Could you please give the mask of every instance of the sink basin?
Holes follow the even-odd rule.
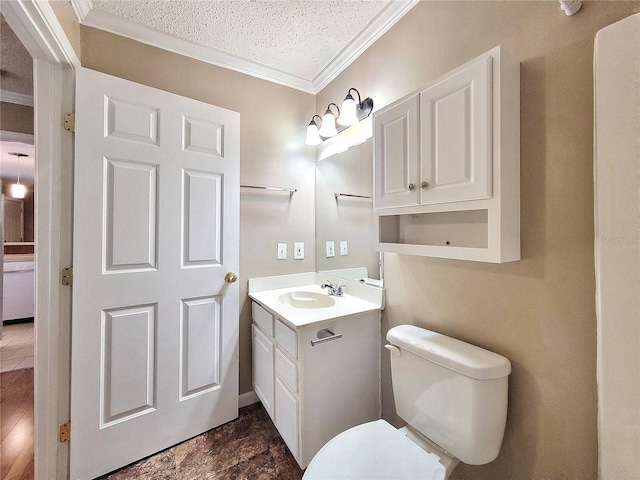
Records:
[[[319,293],[303,291],[297,291],[295,292],[289,292],[279,296],[279,301],[284,304],[289,305],[294,308],[309,309],[317,309],[330,307],[335,305],[335,299],[328,295]]]

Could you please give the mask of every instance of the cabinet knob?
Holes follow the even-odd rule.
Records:
[[[237,281],[237,276],[236,274],[232,272],[228,272],[225,276],[225,282],[229,283],[233,283]]]
[[[408,190],[411,191],[413,191],[415,189],[415,185],[412,183],[411,182],[408,186]]]
[[[421,188],[424,189],[428,189],[430,186],[428,182],[424,181],[421,184]]]

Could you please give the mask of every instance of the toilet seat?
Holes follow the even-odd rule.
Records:
[[[425,451],[407,437],[403,431],[398,430],[384,420],[379,420],[357,426],[338,435],[321,448],[312,460],[305,472],[302,480],[381,480],[385,479],[402,480],[445,480],[445,467],[440,463],[438,455]]]

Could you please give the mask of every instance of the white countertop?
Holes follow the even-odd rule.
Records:
[[[384,306],[384,290],[379,288],[342,280],[338,278],[312,272],[308,273],[249,279],[249,297],[277,316],[296,327],[343,317],[360,313],[381,310]],[[319,286],[326,281],[331,281],[334,285],[346,284],[344,296],[330,296],[336,303],[331,306],[320,308],[297,308],[281,301],[281,296],[293,292],[310,292],[323,295],[328,295],[327,291]]]

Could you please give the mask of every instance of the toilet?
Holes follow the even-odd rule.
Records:
[[[393,390],[397,414],[409,424],[405,427],[397,429],[382,419],[354,427],[336,436],[321,448],[306,469],[303,480],[328,480],[425,479],[442,480],[448,478],[459,461],[473,465],[481,465],[493,461],[498,455],[504,434],[507,410],[508,375],[512,372],[509,360],[498,354],[441,334],[410,325],[400,325],[389,330],[385,347],[390,351]]]

